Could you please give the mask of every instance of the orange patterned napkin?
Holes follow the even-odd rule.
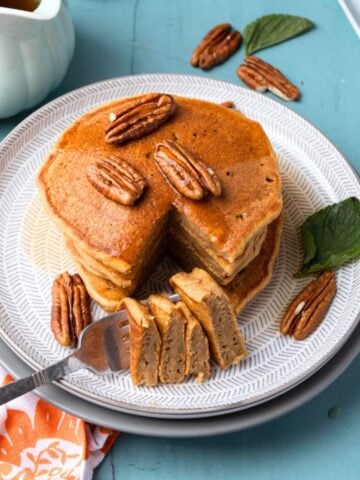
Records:
[[[0,407],[0,480],[43,480],[47,479],[88,480],[92,478],[94,468],[99,464],[114,442],[118,433],[108,429],[88,424],[84,421],[62,411],[37,397],[36,395],[29,393]],[[10,382],[12,378],[0,367],[0,386]]]

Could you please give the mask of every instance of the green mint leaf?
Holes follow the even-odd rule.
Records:
[[[360,201],[356,198],[352,197],[335,204],[331,205],[321,210],[307,218],[301,228],[304,251],[304,263],[302,268],[298,275],[302,276],[311,273],[319,272],[329,268],[336,267],[360,257]]]
[[[316,251],[316,247],[315,243],[314,238],[310,230],[303,230],[302,233],[302,238],[304,249],[304,258],[303,263],[306,264],[310,263],[310,261],[314,258]]]
[[[314,27],[314,23],[306,18],[296,16],[279,14],[271,14],[269,15],[263,16],[246,26],[243,34],[246,52],[246,55],[250,55],[259,50],[282,42],[299,35]]]

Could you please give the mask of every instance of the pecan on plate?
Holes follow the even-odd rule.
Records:
[[[220,105],[228,108],[233,109],[235,108],[235,105],[233,101],[229,100],[227,101],[223,101],[225,102],[220,103]]]
[[[280,329],[281,333],[285,335],[292,335],[296,340],[300,340],[304,339],[314,331],[323,319],[336,294],[336,284],[332,271],[326,270],[318,277],[307,285],[290,304],[281,322]]]
[[[154,158],[161,172],[165,178],[174,188],[174,189],[187,198],[194,200],[200,200],[204,198],[206,194],[211,193],[215,196],[221,195],[221,185],[216,174],[212,169],[207,167],[190,152],[177,142],[173,141],[165,141],[157,145],[154,154]]]
[[[53,282],[52,293],[51,324],[51,328],[55,338],[60,345],[75,347],[81,332],[92,320],[90,310],[88,294],[81,278],[78,274],[71,275],[66,272],[57,276]]]
[[[110,158],[97,160],[95,163],[91,164],[87,167],[87,177],[90,182],[98,191],[111,200],[124,205],[133,205],[136,200],[140,198],[147,184],[145,178],[139,173],[137,169],[124,160],[111,157]]]
[[[279,70],[257,57],[253,56],[246,56],[244,60],[246,63],[239,66],[237,70],[237,74],[241,80],[245,82],[250,88],[262,93],[268,90],[286,101],[292,101],[300,99],[300,92],[297,87],[290,82]]]
[[[199,67],[205,70],[209,69],[223,62],[234,53],[235,53],[240,46],[242,41],[242,37],[240,32],[232,29],[231,23],[223,23],[218,25],[217,25],[209,31],[193,52],[191,59],[191,64],[195,67]]]
[[[159,93],[152,93],[125,100],[119,103],[118,110],[110,113],[109,117],[110,123],[106,129],[105,134],[105,139],[107,143],[114,144],[121,144],[128,141],[138,139],[156,130],[171,117],[176,108],[176,104],[172,96]]]

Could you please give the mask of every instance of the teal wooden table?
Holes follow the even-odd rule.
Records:
[[[77,45],[73,61],[62,85],[48,100],[68,91],[89,83],[117,76],[152,72],[171,72],[204,75],[240,84],[235,72],[243,57],[243,50],[223,65],[207,73],[192,69],[188,62],[192,49],[209,28],[222,21],[229,21],[241,30],[248,22],[266,13],[291,13],[308,17],[316,23],[316,29],[306,35],[261,52],[259,56],[279,67],[302,89],[302,100],[298,103],[290,103],[290,107],[305,117],[329,137],[356,168],[360,168],[360,42],[335,0],[309,0],[301,2],[290,0],[201,0],[73,0],[70,5],[76,29]],[[264,479],[290,480],[319,479],[336,479],[359,480],[360,473],[360,357],[336,382],[313,401],[287,416],[260,427],[236,434],[206,439],[173,440],[121,435],[108,457],[97,470],[96,479],[156,480],[163,479],[229,480],[244,478],[249,480]],[[14,118],[0,122],[0,140],[26,115],[22,114]]]

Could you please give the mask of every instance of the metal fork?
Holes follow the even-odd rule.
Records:
[[[16,398],[36,388],[84,368],[101,375],[117,372],[123,369],[129,368],[129,350],[130,346],[129,337],[129,327],[126,312],[122,310],[89,325],[80,335],[78,348],[65,358],[55,364],[33,374],[29,376],[8,384],[0,388],[0,405]]]

